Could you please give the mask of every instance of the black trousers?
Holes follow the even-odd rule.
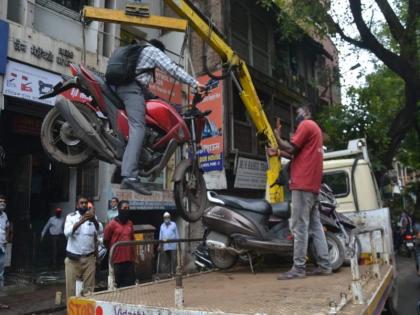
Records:
[[[115,263],[114,266],[115,281],[118,288],[134,285],[135,283],[135,277],[134,262],[122,262],[120,263]]]
[[[58,264],[57,264],[60,251],[61,247],[60,241],[61,239],[60,235],[50,235],[50,245],[52,250],[52,254],[50,258],[50,264],[52,268],[58,268]]]
[[[162,253],[163,262],[166,270],[168,270],[168,274],[169,273],[174,275],[176,273],[177,261],[177,251],[175,250],[167,250]]]

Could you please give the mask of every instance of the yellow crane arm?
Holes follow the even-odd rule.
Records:
[[[278,145],[273,131],[264,111],[254,86],[246,63],[240,58],[226,42],[212,24],[194,6],[189,0],[164,0],[181,18],[181,20],[162,17],[147,17],[129,16],[125,15],[123,11],[108,9],[89,7],[85,7],[83,11],[83,15],[85,19],[124,24],[129,24],[146,27],[161,28],[176,30],[180,30],[187,21],[197,34],[213,48],[219,55],[223,62],[227,63],[235,67],[235,73],[231,73],[232,78],[239,91],[242,100],[256,129],[258,134],[264,136],[267,140],[268,146],[277,149]],[[268,159],[268,164],[266,190],[266,199],[272,203],[279,202],[284,200],[284,196],[282,187],[273,184],[278,177],[281,169],[281,164],[279,158],[275,156]]]
[[[224,62],[237,66],[237,71],[238,79],[233,76],[234,83],[236,84],[240,92],[240,96],[257,130],[258,134],[265,136],[270,147],[275,148],[279,148],[273,131],[264,111],[254,86],[248,69],[245,62],[239,57],[218,33],[214,31],[207,19],[201,15],[188,0],[164,0],[181,18],[188,20],[190,25],[199,36],[209,44],[219,55]],[[278,157],[269,157],[269,166],[267,172],[266,199],[271,203],[283,201],[284,197],[282,187],[276,185],[271,187],[278,177],[281,169],[281,164]]]

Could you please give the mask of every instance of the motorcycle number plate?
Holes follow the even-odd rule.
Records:
[[[405,245],[408,245],[406,246],[410,248],[414,247],[414,244],[412,242],[410,242]]]

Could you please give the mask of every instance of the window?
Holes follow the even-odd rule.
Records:
[[[90,198],[99,198],[99,162],[100,161],[96,160],[89,163],[78,168],[77,173],[77,196],[82,194]]]
[[[74,11],[78,12],[82,9],[84,5],[88,5],[89,4],[89,0],[51,0],[61,5]]]
[[[270,57],[269,32],[267,20],[267,14],[254,6],[251,7],[244,5],[242,1],[232,1],[230,19],[231,17],[232,42],[232,46],[237,53],[244,59],[244,61],[265,74],[270,74]]]
[[[349,182],[349,177],[346,171],[339,171],[335,172],[323,173],[323,182],[327,184],[332,190],[334,194],[334,196],[339,197],[344,197],[348,195],[350,191]]]

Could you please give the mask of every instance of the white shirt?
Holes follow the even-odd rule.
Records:
[[[9,223],[7,215],[4,211],[0,214],[0,247],[4,252],[4,246],[7,242],[6,233],[8,226],[9,228]]]
[[[52,216],[48,221],[44,227],[42,231],[41,236],[44,237],[47,231],[48,230],[51,235],[58,235],[63,234],[63,230],[64,218],[62,217],[57,218],[56,216]]]
[[[86,255],[94,252],[95,248],[95,234],[101,234],[101,225],[99,226],[99,230],[97,233],[94,222],[87,221],[80,225],[78,229],[72,235],[73,227],[82,217],[78,211],[76,211],[68,215],[67,215],[64,227],[64,234],[67,238],[67,245],[66,250],[74,254],[81,255]]]

